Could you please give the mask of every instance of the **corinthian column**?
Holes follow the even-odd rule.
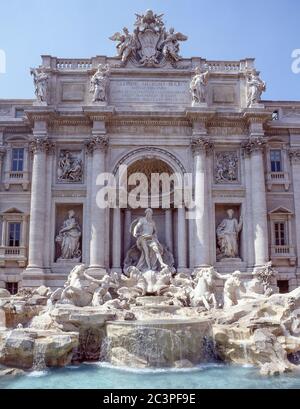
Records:
[[[295,216],[296,232],[297,257],[297,266],[298,274],[300,274],[300,147],[298,148],[292,148],[289,153],[291,159],[292,171],[293,182],[294,196]]]
[[[252,208],[252,222],[254,238],[254,251],[255,265],[256,267],[264,265],[269,261],[268,242],[267,208],[266,201],[265,176],[263,157],[264,146],[265,144],[263,137],[257,136],[250,138],[244,146],[245,154],[250,155],[251,171],[251,186]]]
[[[106,271],[105,261],[106,257],[107,224],[106,215],[108,210],[98,206],[97,201],[97,194],[100,188],[97,184],[97,177],[105,172],[105,166],[106,152],[108,145],[108,137],[102,132],[98,132],[95,128],[95,123],[92,137],[87,146],[88,151],[92,156],[92,164],[91,197],[90,222],[91,223],[90,242],[90,261],[89,272],[98,275],[104,275]]]
[[[5,156],[6,152],[6,149],[2,146],[0,146],[0,181],[1,183],[2,176],[3,160]]]
[[[202,136],[198,138],[193,138],[191,146],[193,151],[194,161],[195,185],[194,194],[194,198],[196,205],[195,211],[194,248],[194,258],[195,268],[209,265],[209,239],[208,235],[209,231],[207,202],[208,204],[207,195],[207,186],[208,182],[207,178],[206,161],[207,153],[212,150],[213,145],[206,137]]]
[[[44,266],[44,250],[46,209],[46,171],[47,153],[52,146],[47,138],[34,135],[36,136],[31,144],[31,149],[34,155],[33,160],[31,192],[30,228],[29,235],[29,255],[28,266],[26,272],[39,273],[43,272]]]

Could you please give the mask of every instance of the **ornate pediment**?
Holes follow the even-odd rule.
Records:
[[[179,54],[180,48],[180,41],[186,41],[188,37],[179,32],[175,32],[174,27],[167,30],[163,21],[163,14],[159,15],[155,14],[152,10],[147,10],[145,14],[140,15],[136,14],[135,30],[131,34],[125,26],[122,33],[116,32],[110,39],[117,42],[117,51],[121,61],[121,65],[124,66],[131,62],[134,66],[145,67],[162,67],[169,63],[174,67],[179,67],[179,63],[182,59]]]

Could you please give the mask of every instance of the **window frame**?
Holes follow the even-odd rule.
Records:
[[[11,152],[11,162],[10,171],[13,172],[24,172],[25,156],[25,148],[23,147],[12,147]],[[15,152],[18,151],[18,154],[16,158],[14,156],[14,152]],[[16,169],[14,169],[14,165],[15,163],[17,164]],[[20,157],[20,152],[22,152],[22,157]],[[22,166],[19,166],[21,162]]]

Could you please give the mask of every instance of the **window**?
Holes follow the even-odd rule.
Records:
[[[21,227],[21,223],[9,223],[9,247],[19,247],[20,245],[20,239]]]
[[[289,293],[289,281],[287,280],[278,280],[277,283],[278,289],[279,287],[279,292],[280,294],[284,294]]]
[[[273,112],[272,115],[272,120],[274,121],[279,120],[279,110],[278,112],[277,110]]]
[[[14,295],[18,293],[18,283],[6,283],[6,290],[10,292],[12,296],[13,295]]]
[[[25,114],[24,111],[25,110],[21,108],[17,108],[15,111],[15,118],[23,118]]]
[[[15,172],[21,172],[23,171],[24,163],[24,148],[13,148],[12,151],[12,168],[11,170]]]
[[[275,237],[275,245],[278,246],[283,246],[287,244],[286,242],[285,223],[283,222],[276,222],[274,223]]]
[[[279,150],[271,150],[270,152],[271,168],[271,172],[282,172],[282,164],[281,151]]]

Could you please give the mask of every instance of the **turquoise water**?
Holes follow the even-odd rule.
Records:
[[[4,380],[0,378],[0,389],[117,389],[152,389],[180,389],[184,388],[191,389],[227,389],[231,388],[242,389],[259,389],[263,388],[282,389],[300,389],[300,373],[284,375],[276,377],[262,377],[256,368],[235,366],[213,365],[203,365],[192,369],[170,370],[125,370],[113,368],[107,365],[95,364],[85,364],[78,367],[70,367],[42,372],[34,372],[28,375],[16,378]]]

